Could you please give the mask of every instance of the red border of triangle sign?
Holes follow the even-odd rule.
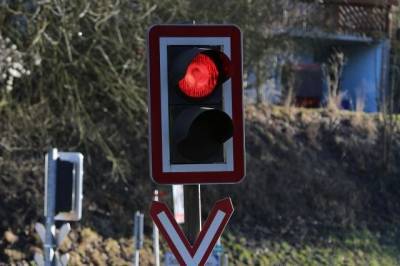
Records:
[[[151,206],[150,215],[170,247],[180,265],[186,265],[190,266],[205,265],[218,239],[221,235],[231,216],[234,210],[230,197],[225,199],[217,201],[207,219],[193,246],[189,242],[178,224],[169,208],[163,203],[157,201],[153,201]]]

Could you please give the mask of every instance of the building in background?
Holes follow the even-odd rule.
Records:
[[[394,30],[392,17],[397,5],[397,0],[323,0],[319,1],[302,1],[294,3],[283,15],[283,21],[280,26],[273,29],[273,38],[288,38],[292,40],[293,46],[290,53],[283,55],[278,52],[269,59],[273,74],[269,77],[263,88],[264,99],[274,103],[283,103],[287,97],[292,97],[292,101],[295,105],[305,107],[318,107],[325,106],[330,98],[334,97],[340,108],[351,110],[356,110],[368,112],[377,112],[386,99],[389,82],[389,72],[391,41]],[[249,98],[253,97],[250,89],[247,93]]]

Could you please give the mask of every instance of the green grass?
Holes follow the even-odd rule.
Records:
[[[224,240],[225,250],[229,255],[229,260],[232,265],[301,265],[335,265],[362,266],[369,265],[373,266],[400,265],[399,243],[395,242],[395,235],[390,235],[383,236],[378,233],[372,233],[368,231],[357,231],[343,238],[329,236],[320,240],[320,243],[301,243],[291,244],[283,240],[267,241],[262,244],[263,248],[255,246],[251,247],[248,246],[245,239],[239,239],[230,235]]]

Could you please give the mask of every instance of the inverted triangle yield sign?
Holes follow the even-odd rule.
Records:
[[[157,201],[153,201],[151,207],[150,214],[154,222],[164,237],[175,256],[181,265],[196,266],[205,264],[218,239],[222,233],[233,212],[233,207],[230,197],[222,200],[217,201],[203,226],[203,227],[193,246],[189,242],[181,229],[175,220],[173,214],[165,204]]]

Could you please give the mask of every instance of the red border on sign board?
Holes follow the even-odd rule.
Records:
[[[149,98],[149,111],[150,163],[151,175],[154,181],[161,184],[194,184],[217,183],[236,183],[241,181],[245,175],[245,161],[243,115],[242,63],[242,46],[241,33],[238,27],[231,25],[157,25],[150,28],[148,35],[148,76]],[[233,135],[233,171],[177,172],[163,172],[161,124],[161,101],[160,58],[160,37],[229,37],[231,42],[231,61],[233,68],[232,79],[232,119],[235,125]]]
[[[231,199],[229,197],[216,202],[202,227],[200,232],[192,246],[187,239],[184,233],[174,218],[172,213],[169,209],[166,204],[153,200],[150,211],[150,215],[174,254],[180,265],[186,265],[184,257],[183,259],[184,250],[180,250],[176,243],[180,240],[186,250],[190,254],[188,254],[192,259],[196,257],[197,252],[203,253],[199,262],[198,265],[205,265],[217,241],[222,234],[234,211]],[[208,232],[209,232],[216,217],[218,212],[223,213],[223,219],[218,222],[210,233],[207,239],[205,239]],[[167,223],[172,226],[167,227],[159,217],[159,213],[163,213],[167,218]],[[201,251],[199,249],[201,245],[203,246]],[[207,241],[204,244],[203,241]]]

